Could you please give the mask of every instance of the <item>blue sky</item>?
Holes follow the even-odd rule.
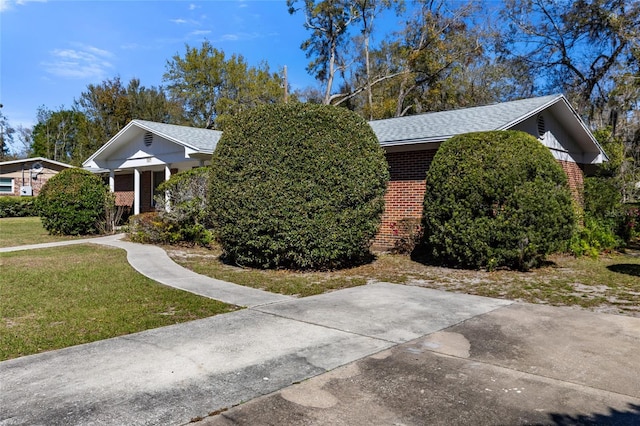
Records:
[[[198,48],[205,39],[229,56],[234,53],[241,54],[253,66],[266,59],[273,72],[287,65],[290,85],[295,89],[315,84],[314,79],[306,73],[307,58],[299,46],[307,36],[302,14],[288,15],[285,0],[174,1],[170,0],[124,1],[110,0],[77,1],[68,0],[0,0],[0,102],[4,105],[2,112],[13,126],[35,124],[37,107],[44,105],[51,109],[70,107],[89,84],[96,84],[119,75],[125,84],[132,78],[139,78],[144,86],[161,86],[166,63],[175,54],[184,55],[185,43]]]

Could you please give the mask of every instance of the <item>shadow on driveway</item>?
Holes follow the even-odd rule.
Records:
[[[560,426],[577,425],[636,425],[640,424],[640,405],[632,404],[628,404],[628,410],[622,411],[610,408],[610,414],[603,414],[597,413],[589,415],[579,415],[573,416],[565,414],[551,413],[550,417],[554,425]]]

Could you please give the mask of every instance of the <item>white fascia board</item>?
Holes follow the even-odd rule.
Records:
[[[448,135],[446,136],[440,136],[428,138],[417,138],[411,139],[397,140],[386,142],[381,142],[380,145],[383,148],[391,147],[395,146],[412,145],[418,145],[426,143],[439,143],[444,141],[456,135]]]
[[[74,166],[54,160],[52,160],[42,157],[32,157],[32,158],[13,160],[0,162],[0,165],[10,165],[24,163],[37,162],[53,164],[61,167],[74,168]]]
[[[530,111],[514,120],[496,129],[497,130],[508,130],[513,127],[522,122],[533,116],[538,114],[542,111],[550,107],[556,103],[561,99],[564,99],[566,103],[568,103],[564,95],[560,94],[546,103],[539,107],[535,109]]]
[[[605,161],[610,161],[607,155],[599,143],[595,138],[592,133],[587,127],[576,111],[563,95],[563,99],[565,104],[569,109],[575,118],[581,128],[587,135],[591,141],[595,146],[599,152],[597,157],[600,161],[597,163],[601,163]]]
[[[198,149],[196,148],[192,148],[185,146],[185,158],[190,158],[188,159],[195,158],[205,156],[212,156],[213,152],[208,150],[207,151]]]
[[[91,164],[96,164],[94,160],[102,153],[107,149],[117,142],[121,135],[123,135],[130,128],[135,125],[139,126],[134,119],[132,120],[105,144],[86,160],[82,163],[83,167],[90,167]]]

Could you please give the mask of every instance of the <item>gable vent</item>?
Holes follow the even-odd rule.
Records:
[[[546,132],[546,128],[545,123],[544,116],[540,115],[537,118],[537,129],[539,137],[543,137]]]
[[[153,141],[153,133],[151,132],[146,132],[144,136],[144,145],[148,147],[152,145]]]

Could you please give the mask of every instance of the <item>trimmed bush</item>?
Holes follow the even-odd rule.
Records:
[[[75,168],[62,171],[48,180],[42,188],[37,198],[36,203],[41,219],[44,228],[51,234],[74,235],[97,234],[101,226],[99,222],[104,220],[105,206],[105,200],[107,199],[108,189],[99,177],[86,170]]]
[[[35,198],[31,197],[0,196],[0,218],[13,217],[20,217],[39,216],[35,205]]]
[[[268,268],[316,269],[338,268],[361,261],[369,256],[370,241],[376,235],[384,205],[384,195],[388,178],[387,164],[376,137],[368,123],[351,111],[335,107],[306,104],[264,105],[241,114],[227,127],[213,155],[209,206],[213,227],[228,260],[237,264]]]
[[[209,183],[209,169],[203,167],[178,173],[174,175],[167,181],[158,186],[158,191],[161,195],[155,197],[157,211],[152,214],[144,214],[131,217],[129,223],[129,231],[130,237],[133,241],[147,243],[174,244],[186,243],[207,246],[214,240],[211,232],[204,224],[207,219],[207,194]]]
[[[163,219],[172,223],[193,224],[202,224],[208,219],[206,210],[207,204],[207,194],[209,187],[209,178],[210,172],[208,167],[200,167],[172,175],[170,179],[159,185],[158,191],[161,195],[155,197],[156,207]]]
[[[546,255],[567,245],[575,227],[575,214],[573,202],[567,183],[567,177],[548,149],[533,137],[523,132],[511,131],[496,131],[460,135],[444,142],[436,154],[427,175],[427,187],[424,204],[424,248],[431,261],[455,267],[491,269],[504,266],[524,270],[540,264]]]

